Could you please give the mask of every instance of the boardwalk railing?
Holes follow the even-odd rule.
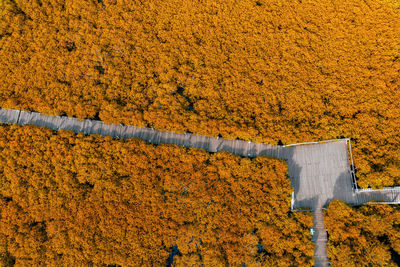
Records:
[[[358,189],[355,191],[356,193],[365,192],[382,191],[400,191],[400,186],[396,186],[398,187],[387,187],[380,189],[374,189],[370,188],[362,189]]]
[[[346,141],[348,145],[348,152],[350,160],[350,171],[352,179],[353,189],[353,190],[357,190],[358,188],[355,173],[355,171],[353,159],[351,146],[351,142],[350,138],[347,138]]]
[[[283,147],[290,147],[294,146],[307,145],[318,144],[330,142],[336,142],[341,140],[345,140],[347,141],[351,139],[349,138],[341,138],[339,139],[333,139],[317,141],[309,142],[298,143],[285,145],[281,146]]]
[[[294,203],[294,190],[291,195],[291,211],[293,211]]]

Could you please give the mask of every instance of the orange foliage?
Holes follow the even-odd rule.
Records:
[[[354,152],[361,187],[376,187],[400,184],[398,174],[394,174],[388,166],[400,166],[400,105],[400,43],[400,6],[396,0],[343,0],[335,1],[313,0],[250,0],[204,1],[180,0],[124,1],[2,0],[0,8],[0,79],[2,83],[0,91],[0,106],[87,118],[99,117],[106,122],[120,123],[166,129],[182,132],[187,130],[199,134],[243,139],[276,144],[279,140],[288,143],[337,138],[342,136],[355,138]]]
[[[328,255],[333,266],[398,266],[400,259],[400,228],[399,224],[400,218],[400,210],[398,206],[382,205],[369,205],[353,208],[340,201],[335,200],[331,202],[324,216],[325,224],[329,234],[328,245]]]
[[[34,126],[1,125],[0,130],[0,216],[0,265],[14,262],[18,266],[101,266],[114,264],[124,266],[165,266],[172,249],[175,245],[180,252],[173,257],[175,266],[240,266],[243,262],[247,265],[280,266],[311,266],[314,246],[310,240],[309,229],[312,223],[311,214],[290,213],[290,196],[292,189],[287,175],[287,165],[282,161],[261,157],[253,159],[243,158],[226,153],[212,154],[199,150],[167,145],[153,146],[137,139],[118,140],[108,137],[76,135],[69,131],[55,131]]]

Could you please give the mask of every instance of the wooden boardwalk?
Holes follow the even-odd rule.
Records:
[[[357,205],[359,205],[367,203],[370,201],[375,204],[400,204],[400,187],[395,187],[391,188],[386,188],[378,190],[366,189],[361,189],[355,190],[355,194]]]
[[[328,260],[326,252],[327,235],[323,223],[322,208],[328,205],[331,200],[336,199],[342,200],[351,205],[360,205],[372,201],[381,201],[387,203],[400,204],[400,188],[389,188],[381,190],[359,190],[354,187],[355,181],[352,175],[348,146],[350,143],[350,139],[342,139],[311,143],[282,146],[278,146],[235,140],[225,140],[221,138],[208,137],[190,134],[181,134],[165,131],[160,131],[149,128],[144,128],[129,126],[106,124],[100,121],[92,120],[86,120],[80,121],[75,118],[43,115],[39,113],[16,110],[0,109],[0,123],[15,123],[21,125],[31,125],[44,126],[56,130],[71,130],[77,133],[82,132],[86,134],[96,134],[118,138],[139,138],[153,144],[172,144],[184,146],[190,148],[197,148],[212,152],[226,151],[244,157],[266,156],[286,160],[288,165],[289,175],[294,189],[292,204],[292,209],[313,209],[314,233],[313,240],[316,244],[315,253],[315,266],[328,266]]]
[[[193,148],[197,148],[212,152],[226,151],[244,157],[255,157],[263,155],[278,158],[282,158],[284,149],[280,146],[273,146],[265,144],[248,142],[239,140],[226,140],[222,138],[217,138],[195,135],[189,133],[185,134],[181,134],[165,131],[160,131],[148,128],[108,124],[95,120],[79,120],[74,118],[59,116],[49,116],[34,112],[30,112],[15,110],[0,109],[0,123],[15,123],[21,125],[34,125],[47,127],[56,130],[71,130],[77,133],[82,132],[86,134],[98,134],[104,136],[111,136],[117,138],[139,138],[153,144],[173,144]]]
[[[315,244],[314,259],[314,266],[320,266],[322,267],[329,266],[327,251],[327,231],[324,226],[323,217],[322,207],[323,203],[318,203],[320,204],[313,212],[313,224],[314,222],[313,229],[314,233],[313,234],[312,240]]]

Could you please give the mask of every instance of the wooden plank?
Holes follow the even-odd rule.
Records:
[[[0,123],[18,123],[18,119],[20,114],[20,111],[18,110],[0,109]]]

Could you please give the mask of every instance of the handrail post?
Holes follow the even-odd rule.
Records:
[[[291,205],[291,211],[293,211],[294,201],[294,191],[292,192]]]

